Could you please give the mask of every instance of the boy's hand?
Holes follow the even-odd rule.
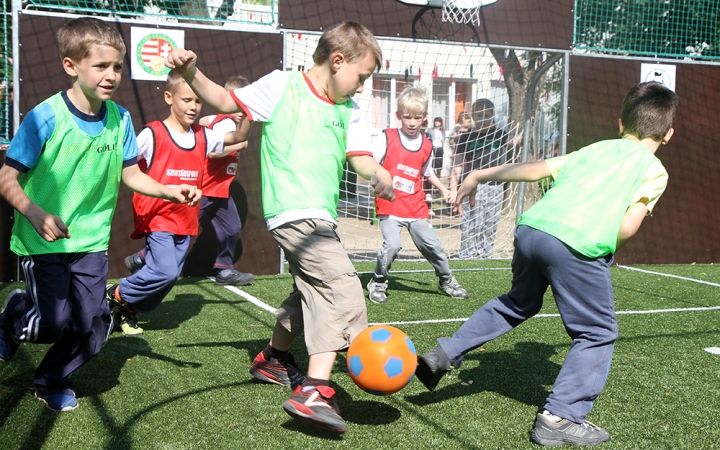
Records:
[[[196,206],[200,201],[203,193],[197,187],[185,184],[171,187],[168,188],[167,199],[174,203],[182,204],[186,203],[190,206]]]
[[[465,197],[468,197],[470,206],[475,206],[475,197],[477,190],[477,186],[478,182],[469,174],[463,182],[460,188],[457,192],[456,197],[454,203],[456,212],[461,213],[463,212],[461,207],[462,201]]]
[[[451,205],[455,204],[457,193],[456,191],[446,190],[446,191],[443,196],[446,202],[447,203]]]
[[[386,169],[382,168],[372,176],[371,183],[375,195],[385,200],[394,201],[395,197],[394,189],[392,183],[392,178],[389,172]]]
[[[197,56],[193,51],[182,49],[178,49],[170,52],[165,59],[165,65],[184,77],[185,73],[194,73],[197,60]]]
[[[38,234],[44,239],[49,242],[53,242],[59,239],[70,239],[70,234],[68,228],[61,218],[56,215],[52,215],[47,213],[39,207],[35,206],[28,211],[25,216],[32,225]]]

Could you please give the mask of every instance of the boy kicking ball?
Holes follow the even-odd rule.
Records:
[[[452,337],[438,339],[439,346],[419,358],[416,375],[429,390],[433,391],[445,373],[460,366],[466,353],[508,332],[540,311],[546,289],[551,286],[565,329],[573,341],[542,412],[537,415],[532,437],[533,442],[547,446],[570,444],[587,446],[601,443],[611,439],[607,431],[587,421],[586,417],[605,385],[618,333],[610,271],[614,253],[636,234],[644,218],[649,215],[667,185],[668,174],[654,152],[670,140],[674,132],[672,124],[678,101],[677,95],[660,83],[648,82],[633,86],[623,101],[619,126],[621,139],[601,141],[567,155],[530,163],[510,164],[474,171],[463,182],[456,200],[457,205],[467,196],[473,204],[476,187],[480,181],[536,181],[552,177],[553,187],[520,217],[515,233],[512,286],[509,292],[489,301],[469,318]]]

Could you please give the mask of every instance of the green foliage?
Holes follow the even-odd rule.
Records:
[[[113,333],[100,354],[72,376],[81,407],[65,414],[50,412],[28,392],[35,368],[49,346],[23,343],[14,360],[0,364],[0,446],[3,450],[76,448],[83,449],[365,449],[535,449],[528,439],[536,411],[543,405],[571,343],[558,316],[534,317],[509,333],[467,354],[462,367],[449,373],[431,394],[416,380],[391,397],[377,397],[360,391],[347,375],[344,356],[339,354],[333,376],[338,403],[350,429],[343,437],[327,436],[291,419],[280,407],[291,392],[283,387],[256,383],[248,373],[250,361],[267,344],[274,324],[274,315],[206,279],[182,278],[156,312],[139,316],[145,335],[132,338]],[[620,333],[608,382],[588,419],[609,430],[612,438],[602,449],[689,449],[716,448],[720,438],[716,417],[720,406],[720,357],[702,350],[720,344],[717,311],[700,310],[668,313],[618,314]],[[367,304],[370,322],[449,320],[457,321],[395,325],[408,334],[421,354],[435,346],[438,337],[451,335],[485,301],[508,290],[512,276],[509,270],[465,270],[473,268],[508,268],[507,261],[483,262],[453,261],[454,276],[471,292],[467,300],[452,299],[436,292],[436,279],[428,263],[396,263],[390,280],[388,305]],[[617,311],[634,311],[714,307],[720,306],[720,289],[715,285],[612,268]],[[275,308],[291,290],[292,280],[286,275],[257,277],[255,284],[241,289]],[[720,281],[720,265],[642,267],[712,283]],[[301,337],[291,349],[305,370],[307,355]],[[362,282],[368,282],[373,263],[357,264]],[[557,314],[550,291],[540,314]],[[0,284],[0,299],[20,284]],[[401,272],[422,269],[426,272]]]
[[[576,0],[574,46],[580,50],[631,55],[645,55],[679,57],[695,59],[720,59],[720,3],[716,0],[677,0],[669,1],[647,0]]]

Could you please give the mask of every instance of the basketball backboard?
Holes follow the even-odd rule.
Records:
[[[488,5],[496,2],[498,0],[455,0],[454,3],[457,8],[465,9],[476,8],[482,6]],[[441,8],[443,5],[443,0],[398,0],[399,2],[410,5],[421,6],[427,6]]]

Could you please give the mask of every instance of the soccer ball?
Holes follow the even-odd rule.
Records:
[[[347,368],[352,379],[362,390],[375,395],[390,395],[402,389],[413,377],[417,366],[417,354],[413,343],[405,333],[394,327],[386,325],[376,325],[368,328],[359,333],[350,345],[347,354]]]

